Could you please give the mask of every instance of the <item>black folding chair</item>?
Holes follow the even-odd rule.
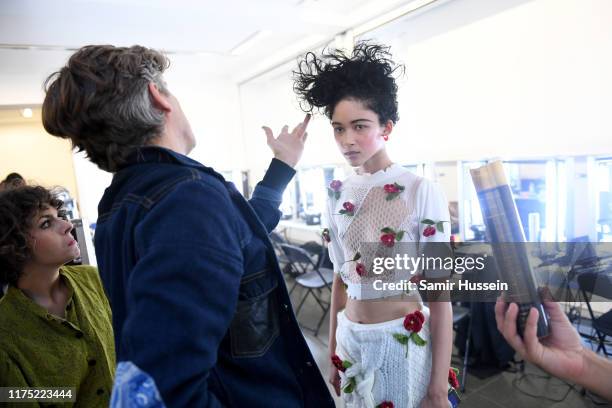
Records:
[[[269,235],[270,240],[274,249],[280,267],[283,272],[293,277],[298,273],[292,270],[291,265],[284,252],[280,244],[288,244],[287,240],[280,234],[278,232],[272,231]]]
[[[322,289],[327,289],[331,296],[331,284],[334,278],[332,269],[321,267],[323,255],[318,264],[313,261],[309,253],[305,250],[297,246],[285,244],[280,245],[289,261],[296,270],[303,271],[295,277],[295,283],[290,292],[290,295],[297,285],[307,289],[296,310],[296,316],[298,315],[308,295],[312,295],[317,303],[322,308],[322,314],[315,329],[304,326],[303,327],[314,332],[315,336],[317,336],[321,326],[330,308],[330,301],[325,299],[322,295]]]
[[[457,331],[459,327],[464,321],[468,320],[468,327],[465,344],[465,348],[463,362],[463,367],[461,372],[460,391],[465,393],[465,386],[467,375],[467,369],[469,354],[469,350],[471,334],[472,323],[471,312],[471,307],[460,306],[456,304],[452,304],[453,318],[453,329]]]
[[[612,277],[606,273],[585,272],[578,275],[578,283],[583,296],[586,302],[592,323],[598,342],[597,353],[602,349],[606,356],[610,356],[605,346],[606,336],[612,336],[612,309],[597,317],[594,315],[591,304],[593,300],[593,295],[600,297],[607,300],[612,299]]]

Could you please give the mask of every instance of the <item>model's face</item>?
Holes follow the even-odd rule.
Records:
[[[383,136],[388,135],[392,129],[392,125],[390,121],[384,126],[380,124],[378,116],[375,112],[365,107],[363,103],[357,100],[351,99],[343,99],[336,106],[333,113],[331,123],[334,131],[335,139],[340,151],[352,167],[362,166],[365,163],[384,147],[385,140]]]
[[[47,266],[60,266],[76,258],[80,255],[80,249],[70,232],[74,226],[66,219],[58,215],[58,211],[54,208],[47,207],[46,209],[39,212],[35,217],[29,232],[31,239],[32,256],[31,261],[37,264]]]

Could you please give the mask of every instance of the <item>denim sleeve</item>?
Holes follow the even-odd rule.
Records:
[[[237,218],[227,192],[198,180],[182,182],[149,211],[135,229],[135,249],[139,258],[129,277],[126,289],[127,308],[128,312],[120,341],[124,350],[123,360],[131,363],[150,376],[158,388],[164,404],[174,407],[220,407],[219,399],[207,388],[209,371],[216,364],[218,348],[229,327],[237,303],[239,284],[243,271],[243,260],[235,220]]]
[[[249,202],[256,212],[269,233],[276,227],[280,219],[281,215],[280,207],[283,193],[288,184],[295,174],[295,170],[291,167],[278,159],[272,159],[269,167],[261,182],[258,183]]]

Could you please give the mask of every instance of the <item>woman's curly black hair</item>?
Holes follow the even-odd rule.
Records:
[[[38,212],[50,207],[59,210],[63,207],[63,202],[54,196],[50,190],[39,186],[19,186],[0,192],[0,285],[9,284],[15,286],[22,273],[25,264],[31,254],[29,231],[33,221]]]
[[[372,43],[367,41],[361,41],[356,44],[351,55],[347,55],[341,50],[325,50],[320,57],[311,52],[307,53],[299,62],[297,70],[293,71],[294,83],[294,90],[300,100],[300,107],[306,112],[311,112],[316,108],[322,108],[326,116],[330,119],[338,102],[345,99],[354,99],[364,103],[367,108],[378,114],[380,124],[384,124],[389,120],[396,124],[399,119],[398,111],[396,73],[405,71],[403,65],[399,65],[392,61],[389,47]]]

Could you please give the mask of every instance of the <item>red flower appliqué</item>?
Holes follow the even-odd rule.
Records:
[[[416,333],[420,332],[422,328],[425,321],[425,317],[420,310],[416,310],[415,312],[407,315],[404,320],[404,326],[406,330],[411,332]]]
[[[342,209],[338,212],[343,215],[352,216],[354,215],[355,211],[356,208],[354,204],[348,201],[343,203],[343,209]]]
[[[427,342],[419,336],[418,332],[420,332],[422,328],[425,321],[425,316],[418,310],[405,316],[404,327],[411,334],[407,335],[402,333],[392,333],[393,337],[401,344],[406,346],[406,358],[408,355],[408,345],[409,341],[413,341],[416,345],[420,346],[424,346]]]
[[[436,233],[436,229],[430,225],[423,230],[423,234],[425,237],[429,237],[435,235]]]
[[[401,241],[405,232],[401,230],[399,231],[395,231],[388,227],[381,229],[382,234],[380,238],[381,243],[385,246],[389,247],[393,247],[396,241]]]
[[[381,235],[380,239],[384,246],[391,247],[394,245],[395,241],[395,235],[390,233],[385,234]]]
[[[437,221],[437,222],[430,219],[424,219],[420,222],[428,226],[424,228],[423,232],[423,236],[428,237],[435,235],[437,231],[443,233],[444,233],[444,223],[448,223],[450,221]]]
[[[341,194],[341,190],[343,183],[339,180],[331,180],[333,181],[329,184],[328,191],[328,196],[331,198],[339,199]]]
[[[456,370],[451,367],[449,370],[448,377],[448,381],[451,387],[458,389],[460,385],[458,380]]]
[[[385,192],[388,193],[395,193],[400,191],[396,185],[394,184],[385,184],[384,187]]]
[[[387,194],[386,198],[387,202],[397,197],[402,192],[405,190],[405,187],[396,183],[392,183],[394,184],[385,184],[383,188],[386,194]]]
[[[393,402],[389,401],[384,401],[382,402],[375,407],[377,408],[394,408],[394,406]]]
[[[347,360],[342,361],[338,355],[334,354],[331,358],[332,363],[339,371],[344,372],[353,365],[351,362]],[[347,383],[342,390],[343,392],[348,393],[352,393],[356,386],[356,381],[355,377],[350,377],[347,379]]]
[[[346,371],[346,367],[344,367],[343,362],[338,355],[334,354],[335,355],[331,356],[331,361],[335,368],[342,372],[344,372]]]
[[[366,273],[366,269],[364,264],[358,262],[356,265],[356,273],[360,276],[364,276]]]

